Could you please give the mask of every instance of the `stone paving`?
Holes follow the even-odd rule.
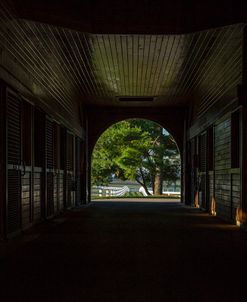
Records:
[[[247,260],[247,234],[234,225],[230,225],[197,209],[184,206],[173,200],[167,202],[129,201],[122,200],[117,202],[103,201],[94,202],[77,210],[68,211],[59,217],[36,226],[17,237],[0,244],[0,301],[57,301],[61,302],[106,301],[147,302],[166,301],[247,301],[246,284]]]

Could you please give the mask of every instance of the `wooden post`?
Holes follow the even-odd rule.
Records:
[[[89,154],[88,139],[88,120],[86,116],[85,119],[85,141],[83,145],[84,151],[83,149],[84,158],[83,162],[82,181],[82,202],[83,204],[87,204],[90,202],[90,198],[91,180],[90,173],[91,161],[91,157],[90,159],[91,154]]]
[[[0,81],[0,238],[4,238],[6,235],[6,109],[5,92],[5,88],[3,82]]]
[[[241,138],[240,157],[241,179],[241,215],[240,219],[241,219],[243,224],[247,224],[247,25],[244,30],[243,49],[243,80],[242,84],[239,88],[238,92],[239,104],[242,106],[240,118],[240,134]]]

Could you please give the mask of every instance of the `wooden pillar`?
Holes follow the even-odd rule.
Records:
[[[6,110],[5,93],[5,89],[4,85],[0,80],[0,238],[4,238],[6,235],[6,201],[5,203],[6,197],[6,113],[5,115]]]
[[[85,118],[85,141],[83,145],[84,150],[83,151],[84,156],[82,174],[82,192],[81,190],[82,196],[82,203],[84,204],[88,204],[91,200],[90,201],[91,195],[91,180],[90,173],[91,163],[90,158],[91,160],[91,154],[89,154],[88,135],[88,120],[86,116]]]
[[[242,107],[241,112],[241,121],[240,125],[241,125],[240,129],[241,133],[241,152],[240,157],[241,179],[241,204],[242,220],[243,224],[247,224],[247,25],[244,30],[243,49],[243,79],[242,84],[239,88],[238,93],[239,103]]]
[[[188,126],[187,115],[186,116],[184,120],[184,126],[183,147],[183,154],[181,154],[181,202],[185,203],[187,205],[191,205],[193,201],[191,201],[191,173],[190,154],[190,146],[189,141],[187,141]]]

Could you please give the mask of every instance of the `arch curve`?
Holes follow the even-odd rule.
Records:
[[[94,109],[88,108],[88,134],[89,142],[88,140],[89,159],[93,151],[95,145],[97,141],[103,132],[108,128],[114,124],[121,121],[129,119],[144,119],[152,121],[160,125],[168,131],[174,138],[177,144],[180,154],[182,154],[183,147],[184,129],[184,121],[186,114],[186,108],[166,108],[162,109],[150,108],[144,108],[140,109],[135,107],[125,108],[109,108],[100,108]]]

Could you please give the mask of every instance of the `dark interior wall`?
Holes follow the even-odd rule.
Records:
[[[215,70],[219,70],[215,74],[209,75],[205,78],[202,87],[207,98],[201,98],[199,93],[195,94],[190,111],[190,126],[188,130],[188,137],[191,145],[193,141],[197,141],[198,145],[196,153],[200,160],[200,137],[205,133],[209,134],[211,131],[211,143],[207,140],[206,149],[206,174],[201,171],[200,162],[196,168],[190,163],[191,184],[191,203],[194,203],[195,192],[199,190],[199,203],[203,203],[203,196],[206,196],[207,202],[206,210],[211,211],[211,204],[213,200],[216,202],[216,211],[219,216],[228,221],[235,221],[237,209],[243,207],[243,201],[241,198],[241,192],[243,189],[243,184],[241,187],[241,172],[243,168],[239,163],[240,149],[240,141],[245,142],[246,138],[242,136],[240,124],[245,123],[240,113],[236,114],[234,112],[241,112],[242,106],[246,101],[244,94],[242,93],[244,80],[246,72],[244,67],[245,63],[244,35],[244,28],[242,28],[225,50],[220,58],[220,53],[215,61]],[[207,176],[202,184],[203,173]],[[246,156],[242,154],[242,160]]]
[[[194,125],[189,129],[190,143],[192,146],[196,141],[196,147],[193,148],[195,153],[194,158],[198,158],[196,164],[191,157],[190,167],[189,167],[191,178],[191,204],[194,204],[196,193],[198,193],[199,199],[199,205],[211,213],[212,209],[212,202],[216,202],[215,211],[219,217],[230,222],[235,222],[237,212],[243,205],[243,201],[241,198],[241,192],[244,186],[241,183],[241,172],[243,168],[241,165],[242,161],[240,160],[241,152],[241,143],[247,139],[241,135],[241,124],[243,121],[241,117],[242,107],[239,103],[238,99],[234,99],[233,102],[226,103],[219,108],[219,103],[211,108],[204,117],[204,123],[198,125],[199,121],[195,120]],[[203,149],[201,143],[203,135],[207,135]],[[245,154],[241,155],[245,158]]]
[[[14,57],[7,53],[7,51],[2,49],[2,53],[0,57],[0,62],[1,66],[0,71],[0,77],[8,84],[16,90],[23,96],[41,108],[46,112],[52,116],[57,120],[73,130],[78,136],[82,136],[82,130],[79,113],[79,106],[76,100],[72,106],[70,107],[74,109],[74,115],[68,112],[63,108],[62,104],[57,101],[52,93],[38,84],[35,79],[32,71],[25,70],[18,61]]]
[[[198,89],[194,91],[190,111],[190,125],[189,136],[192,137],[205,130],[224,114],[235,109],[239,104],[238,87],[242,84],[244,75],[243,72],[244,71],[243,50],[244,26],[239,26],[241,27],[228,28],[228,34],[225,34],[225,43],[227,41],[222,49],[222,40],[221,42],[214,40],[210,42],[215,44],[215,46],[212,53],[206,54],[209,58],[207,64],[202,58],[203,69],[207,70],[207,65],[215,66],[207,73],[205,73],[200,79],[200,72],[194,76],[195,81],[199,81]]]
[[[78,142],[82,142],[81,138],[75,135],[71,130],[61,126],[42,110],[24,98],[12,88],[8,86],[5,82],[1,81],[1,85],[0,114],[0,213],[0,237],[8,237],[21,231],[44,219],[51,218],[58,214],[66,208],[75,206],[75,201],[76,183],[78,183],[79,190],[82,182],[82,169],[79,156],[75,157],[75,138]],[[77,195],[77,205],[82,204],[82,197]],[[74,173],[77,166],[77,174]],[[65,134],[63,137],[61,133]]]
[[[234,163],[233,158],[235,154],[239,155],[239,148],[236,148],[235,144],[239,145],[234,139],[239,136],[239,132],[233,131],[236,122],[240,123],[238,119],[235,123],[235,120],[229,116],[222,121],[221,121],[215,125],[215,150],[214,154],[215,160],[215,188],[216,210],[219,216],[226,219],[230,221],[235,221],[236,215],[236,211],[240,206],[241,182],[240,177],[239,156],[236,157],[239,159]]]
[[[16,18],[11,6],[8,6],[8,1],[2,1],[0,9],[0,13],[1,25],[0,29],[1,33],[0,54],[0,78],[12,87],[22,95],[40,107],[46,112],[69,128],[71,128],[78,136],[82,136],[81,114],[82,114],[79,104],[81,96],[78,92],[78,88],[74,82],[72,84],[70,77],[71,71],[68,67],[68,62],[64,61],[63,54],[66,49],[60,50],[55,59],[51,54],[55,49],[56,41],[54,37],[51,45],[47,43],[48,37],[42,32],[42,26],[38,30],[35,26],[31,27],[27,22]]]

